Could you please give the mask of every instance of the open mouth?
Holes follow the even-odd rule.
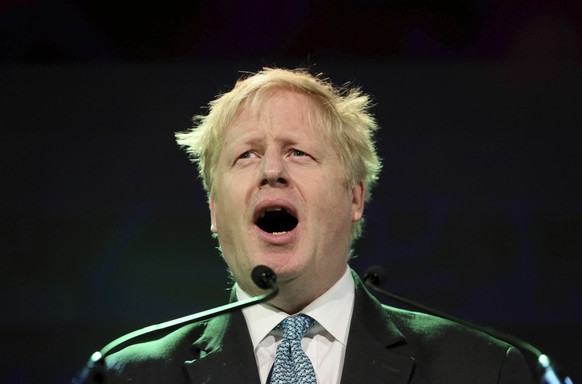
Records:
[[[297,218],[284,208],[280,207],[271,207],[264,210],[256,221],[256,225],[263,231],[273,234],[283,234],[293,230],[297,226],[298,222]]]

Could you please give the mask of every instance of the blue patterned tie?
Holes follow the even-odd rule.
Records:
[[[275,329],[284,331],[284,338],[277,348],[276,353],[276,358],[274,363],[270,384],[317,384],[314,368],[310,360],[301,347],[301,340],[307,331],[316,321],[310,317],[302,314],[296,316],[286,317]]]

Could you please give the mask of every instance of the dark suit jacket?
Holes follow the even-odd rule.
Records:
[[[382,305],[367,291],[355,273],[356,294],[341,384],[381,383],[400,384],[409,383],[453,384],[457,383],[484,384],[500,383],[509,384],[533,383],[529,370],[521,354],[513,347],[505,343],[452,322],[431,316],[394,308]],[[107,383],[259,383],[260,381],[251,341],[242,312],[238,311],[206,321],[188,325],[170,333],[142,343],[131,345],[106,358],[107,374]]]

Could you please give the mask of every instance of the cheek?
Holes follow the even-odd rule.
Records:
[[[242,223],[245,217],[247,207],[245,189],[241,181],[234,178],[224,177],[216,181],[211,207],[211,218],[218,234],[222,239],[226,239],[227,234],[235,231],[242,227]]]
[[[336,180],[327,180],[317,187],[320,191],[319,196],[313,199],[316,211],[331,227],[336,228],[344,226],[351,226],[351,198],[349,192],[342,183]]]
[[[224,184],[220,181],[216,179],[213,189],[209,206],[210,207],[211,221],[214,234],[215,233],[221,233],[225,229],[223,225],[225,213],[228,211],[228,207],[229,203],[228,196],[220,192],[226,190]]]

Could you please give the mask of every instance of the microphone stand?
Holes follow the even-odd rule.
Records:
[[[255,284],[264,289],[270,288],[271,290],[264,294],[224,305],[201,312],[140,329],[127,334],[109,343],[99,351],[92,354],[86,365],[79,375],[72,380],[73,384],[92,384],[105,383],[105,357],[115,352],[120,350],[129,344],[137,341],[141,338],[148,338],[157,333],[165,333],[191,323],[203,321],[223,314],[267,301],[275,297],[279,291],[276,281],[276,276],[269,268],[262,266],[256,266],[252,274]]]
[[[426,313],[450,320],[471,328],[481,331],[515,346],[532,354],[537,358],[537,365],[541,372],[541,384],[573,384],[573,381],[568,377],[561,379],[555,371],[548,356],[529,343],[512,335],[500,332],[491,328],[480,325],[455,316],[440,310],[412,300],[382,289],[379,286],[385,277],[385,271],[383,267],[377,266],[372,266],[367,269],[364,275],[364,280],[365,286],[374,292],[383,295],[410,306],[417,308]]]

